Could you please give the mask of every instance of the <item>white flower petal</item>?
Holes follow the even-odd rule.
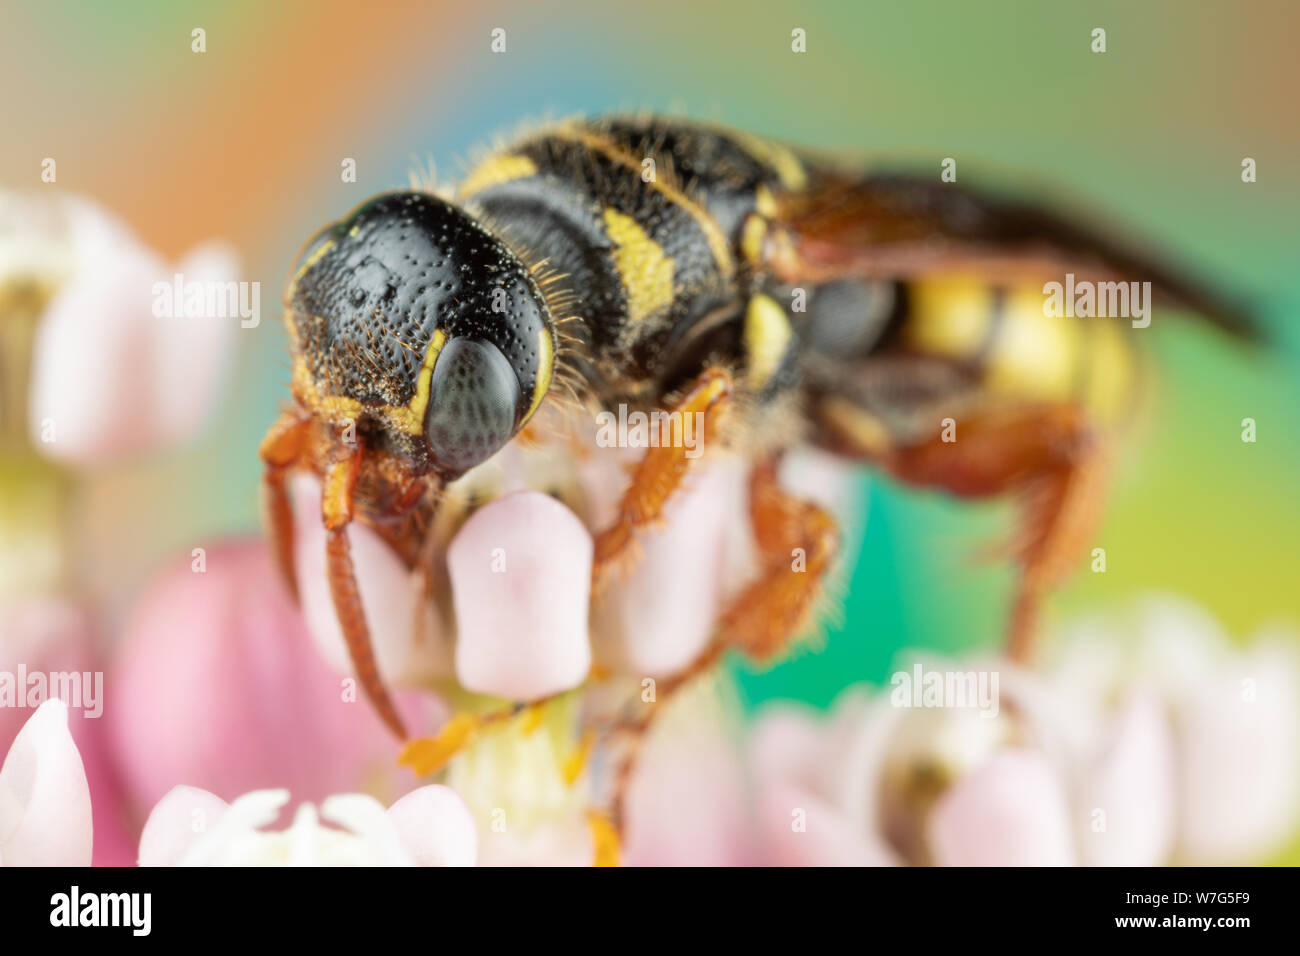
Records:
[[[144,826],[139,846],[138,861],[140,866],[178,866],[188,857],[200,839],[219,825],[230,805],[208,791],[196,787],[176,786],[155,805]]]
[[[401,844],[418,866],[474,866],[477,858],[477,833],[474,819],[463,799],[448,786],[431,785],[417,789],[399,799],[386,813],[394,827]]]
[[[553,822],[529,828],[507,825],[507,829],[495,830],[486,827],[480,831],[478,858],[478,865],[488,867],[510,867],[533,866],[556,867],[587,867],[592,865],[595,851],[591,833],[585,815],[573,814]]]
[[[56,699],[43,702],[17,735],[0,771],[0,858],[7,865],[34,866],[90,866],[93,835],[90,795],[83,764],[68,727],[66,704]]]
[[[456,674],[462,685],[471,691],[518,700],[533,699],[575,688],[585,680],[591,665],[588,623],[593,539],[576,515],[560,502],[539,492],[527,491],[500,497],[474,513],[458,531],[448,549],[447,559],[458,630],[455,655]]]
[[[1076,863],[1065,789],[1043,755],[1023,750],[1004,750],[939,796],[928,821],[928,843],[936,865],[963,866],[1062,866]]]
[[[155,440],[160,445],[170,445],[186,441],[197,433],[208,418],[226,382],[242,320],[239,315],[220,314],[231,311],[229,301],[216,315],[150,316],[151,336],[150,371]],[[232,284],[235,289],[251,289],[251,285],[238,286],[239,261],[234,249],[225,243],[206,243],[190,252],[180,263],[155,277],[155,282],[172,282],[175,274],[182,275],[184,283],[207,283]]]
[[[1279,641],[1259,644],[1246,654],[1218,662],[1214,678],[1190,688],[1176,712],[1180,767],[1180,855],[1184,861],[1207,865],[1250,862],[1274,849],[1288,836],[1295,824],[1300,794],[1300,670],[1293,647]]]
[[[170,288],[178,270],[186,281],[235,281],[238,264],[228,247],[205,246],[174,269],[142,244],[123,223],[88,201],[71,197],[15,203],[0,194],[0,275],[18,272],[43,279],[58,288],[35,330],[27,411],[29,438],[46,458],[81,466],[146,452],[191,438],[214,405],[224,379],[240,317],[207,320],[156,316],[155,287],[162,282]]]
[[[284,790],[257,791],[241,796],[229,805],[208,792],[189,787],[176,787],[156,805],[145,827],[140,850],[140,865],[223,866],[410,866],[414,862],[404,843],[397,824],[374,798],[356,793],[328,797],[318,810],[310,802],[299,805],[289,826],[282,830],[265,829],[277,820],[290,795]],[[456,846],[441,848],[455,855]],[[323,826],[322,819],[335,826]]]
[[[1174,793],[1174,745],[1168,721],[1160,702],[1151,694],[1134,693],[1114,720],[1111,743],[1085,773],[1074,802],[1083,862],[1095,866],[1155,866],[1167,863],[1172,848],[1177,808]]]
[[[124,252],[111,262],[94,263],[76,274],[54,297],[38,325],[32,355],[28,413],[29,440],[45,457],[71,464],[87,464],[149,449],[156,439],[152,388],[151,285],[164,268],[159,260],[144,252]]]
[[[807,784],[814,778],[817,767],[823,762],[825,729],[816,710],[809,705],[791,702],[778,702],[765,705],[752,725],[749,744],[753,776],[760,781],[797,780]]]

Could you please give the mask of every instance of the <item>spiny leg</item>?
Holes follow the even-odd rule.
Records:
[[[359,439],[351,447],[341,446],[329,463],[324,476],[322,499],[322,518],[326,531],[326,573],[338,622],[358,678],[368,698],[388,728],[401,739],[405,739],[406,731],[378,671],[352,560],[347,529],[353,517],[353,495],[365,451]]]
[[[1026,661],[1033,656],[1038,609],[1045,594],[1071,572],[1088,542],[1099,518],[1109,460],[1083,409],[1069,403],[1026,407],[985,409],[958,423],[957,441],[945,442],[939,437],[885,454],[883,464],[892,475],[911,484],[940,487],[960,496],[983,497],[1011,492],[1019,496],[1020,517],[1018,528],[1005,551],[1021,568],[1010,620],[1007,651],[1012,660]]]
[[[756,466],[750,477],[750,514],[760,559],[760,577],[737,596],[721,616],[721,636],[728,645],[738,647],[757,663],[768,663],[781,654],[806,621],[826,575],[839,549],[839,533],[835,521],[823,508],[790,495],[780,486],[777,476],[777,459],[772,458]]]
[[[593,561],[593,589],[598,591],[608,578],[610,571],[624,560],[636,534],[659,520],[666,504],[698,458],[688,457],[684,442],[661,442],[658,446],[649,448],[637,466],[619,505],[618,515],[612,524],[596,536]],[[700,374],[689,389],[668,411],[684,423],[687,415],[702,415],[703,426],[696,435],[703,442],[705,434],[715,434],[730,406],[734,388],[730,374],[720,368],[709,368]]]
[[[1053,467],[1031,483],[1020,499],[1020,528],[1010,550],[1020,566],[1020,579],[1012,612],[1007,650],[1012,660],[1029,661],[1033,656],[1038,614],[1043,598],[1075,569],[1081,555],[1086,553],[1100,519],[1109,473],[1109,459],[1101,443],[1084,435],[1074,462]]]
[[[261,445],[259,453],[265,464],[263,479],[263,509],[273,560],[295,603],[299,600],[294,555],[294,517],[287,487],[288,475],[301,458],[310,421],[293,412],[287,412],[274,423]]]
[[[615,773],[613,820],[621,833],[625,824],[624,804],[643,740],[664,703],[685,685],[713,668],[731,647],[739,649],[756,662],[767,663],[782,653],[804,625],[822,588],[822,583],[839,549],[839,534],[833,518],[817,505],[795,498],[780,486],[777,476],[778,459],[773,457],[755,466],[750,478],[750,516],[759,553],[760,577],[738,594],[723,612],[713,640],[687,668],[656,686],[656,704],[622,723],[616,728],[628,736],[626,747]]]

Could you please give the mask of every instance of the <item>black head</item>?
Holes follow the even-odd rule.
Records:
[[[379,195],[314,236],[301,253],[286,295],[300,367],[310,381],[295,393],[318,414],[333,419],[362,419],[408,453],[426,458],[429,466],[452,478],[490,457],[518,431],[536,409],[550,384],[555,352],[553,321],[542,293],[528,267],[505,244],[459,208],[429,193],[410,191]]]

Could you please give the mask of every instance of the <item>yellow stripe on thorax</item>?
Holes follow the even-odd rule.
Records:
[[[771,167],[783,187],[790,190],[802,190],[807,184],[807,174],[802,163],[791,149],[781,144],[769,141],[744,131],[733,130],[729,133],[754,159]]]
[[[787,314],[780,304],[767,295],[755,294],[749,300],[743,325],[743,341],[747,359],[746,368],[746,384],[753,388],[760,388],[766,384],[779,368],[793,334]]]
[[[612,208],[606,208],[603,216],[607,232],[615,247],[613,258],[626,292],[629,318],[635,322],[670,305],[674,294],[674,262],[634,219]]]
[[[660,193],[671,202],[683,208],[696,222],[703,233],[719,272],[729,276],[735,269],[728,240],[711,214],[687,195],[660,177],[647,182],[646,186]],[[618,147],[613,141],[577,127],[565,127],[554,131],[555,136],[579,143],[610,160],[627,168],[639,178],[641,174],[640,160],[629,155]]]
[[[465,198],[491,186],[535,175],[539,172],[536,164],[529,157],[507,153],[490,157],[475,167],[461,184],[458,190],[458,197]]]

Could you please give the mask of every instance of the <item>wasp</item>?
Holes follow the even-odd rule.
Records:
[[[328,582],[342,631],[364,691],[395,734],[405,733],[374,662],[348,545],[347,526],[358,519],[376,528],[412,568],[421,560],[421,535],[446,488],[518,436],[568,374],[591,404],[701,416],[712,443],[734,443],[752,458],[748,509],[760,555],[758,575],[723,613],[701,668],[733,648],[762,663],[782,653],[806,619],[839,546],[839,530],[826,510],[787,494],[776,478],[780,455],[802,442],[817,445],[909,484],[968,498],[1014,497],[1018,524],[1005,552],[1018,570],[1007,640],[1012,656],[1028,656],[1040,601],[1076,564],[1098,517],[1107,471],[1108,436],[1134,401],[1139,369],[1126,320],[1048,318],[1044,283],[1148,282],[1165,301],[1242,332],[1241,310],[1201,284],[1048,210],[913,172],[848,168],[746,133],[677,119],[637,116],[570,120],[531,132],[485,155],[451,195],[417,188],[375,196],[309,240],[293,270],[285,296],[294,401],[261,444],[269,533],[280,567],[293,582],[292,523],[285,478],[296,468],[321,477]],[[670,443],[649,448],[631,474],[614,522],[596,535],[593,584],[599,588],[681,487],[697,457]]]

